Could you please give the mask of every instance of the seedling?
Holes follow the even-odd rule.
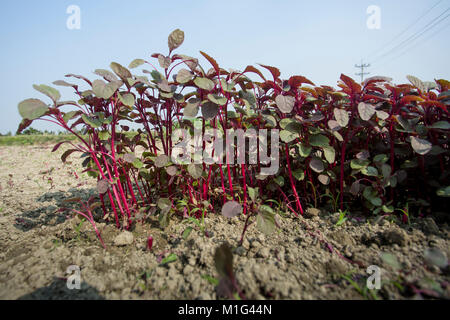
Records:
[[[230,299],[245,299],[245,298],[238,286],[233,270],[233,257],[231,249],[227,243],[223,243],[220,247],[217,248],[214,256],[214,260],[216,269],[220,276],[220,279],[217,288],[219,295],[227,297]]]
[[[83,223],[87,220],[84,218],[82,218],[80,222],[75,228],[76,234],[77,234],[76,241],[80,241],[80,238],[81,230]]]
[[[348,212],[347,210],[343,211],[339,209],[339,217],[338,221],[335,224],[336,227],[338,227],[342,225],[346,220],[347,222],[347,217],[345,216],[349,213]]]
[[[161,260],[160,265],[165,265],[175,261],[178,259],[177,255],[173,253],[169,254],[168,256]]]

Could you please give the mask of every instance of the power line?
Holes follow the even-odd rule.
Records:
[[[418,22],[424,17],[432,10],[444,0],[439,0],[427,10],[417,18],[409,25],[402,31],[393,38],[387,43],[383,46],[378,49],[368,56],[367,55],[368,58],[372,57],[374,53],[378,51],[382,52],[383,51],[385,47],[387,47],[401,36]]]
[[[447,29],[450,25],[450,23],[449,23],[442,28],[438,30],[430,36],[424,41],[422,42],[418,42],[414,43],[414,44],[395,57],[389,60],[389,62],[397,59],[416,48],[417,46],[422,45],[430,40],[436,36],[443,31]]]
[[[450,8],[449,8],[441,14],[435,19],[431,22],[426,25],[424,29],[419,32],[412,35],[408,38],[401,42],[396,46],[390,50],[373,61],[374,63],[382,60],[388,56],[390,54],[394,52],[398,49],[404,47],[404,45],[407,45],[416,40],[422,36],[424,34],[438,25],[450,16],[450,13],[445,16],[439,19],[437,19],[446,13],[446,12],[450,10]]]

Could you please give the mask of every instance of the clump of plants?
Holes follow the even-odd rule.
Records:
[[[317,86],[305,77],[297,75],[284,79],[277,68],[265,65],[247,66],[243,71],[223,69],[210,55],[200,51],[209,68],[202,66],[196,58],[174,52],[184,42],[184,33],[177,29],[168,38],[168,52],[151,54],[152,60],[135,59],[126,67],[113,61],[110,66],[111,70],[98,69],[93,72],[99,77],[94,80],[75,74],[65,75],[77,82],[55,81],[54,86],[72,87],[78,101],[63,101],[58,90],[46,85],[34,85],[36,90],[47,96],[51,104],[37,99],[28,99],[17,105],[23,120],[17,132],[22,132],[37,119],[57,124],[78,139],[56,143],[53,152],[65,143],[71,147],[62,154],[62,162],[77,153],[81,158],[84,172],[97,180],[98,202],[90,205],[102,209],[106,218],[111,217],[118,228],[128,229],[135,223],[142,223],[152,214],[158,214],[161,225],[166,226],[174,214],[187,218],[201,218],[215,210],[228,217],[246,215],[245,231],[254,219],[262,231],[271,233],[276,225],[276,213],[281,208],[297,215],[302,214],[306,206],[327,206],[333,211],[364,207],[368,214],[399,213],[408,206],[418,210],[442,206],[450,194],[449,165],[449,124],[450,82],[442,79],[427,83],[408,75],[409,84],[394,85],[387,77],[371,77],[360,84],[342,74],[337,89],[327,86]],[[176,134],[179,128],[191,134],[202,132],[204,137],[200,142],[189,142],[198,153],[207,153],[217,137],[205,134],[211,131],[225,135],[228,130],[269,131],[270,139],[258,138],[254,161],[237,164],[226,161],[231,156],[237,157],[250,153],[249,149],[209,154],[220,161],[184,162],[174,161],[176,147],[184,137]],[[260,172],[275,156],[279,161],[279,168],[274,175],[265,175]],[[270,150],[270,154],[261,154],[261,145]],[[272,133],[271,129],[278,129],[279,139]]]

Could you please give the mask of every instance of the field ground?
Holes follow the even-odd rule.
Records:
[[[87,198],[94,193],[95,181],[76,171],[78,159],[74,156],[70,159],[74,163],[62,164],[60,159],[63,149],[51,154],[52,145],[6,146],[2,136],[0,151],[0,299],[218,299],[215,282],[218,277],[213,260],[214,250],[225,240],[235,247],[240,237],[244,221],[238,217],[228,220],[213,212],[206,220],[206,227],[211,237],[205,237],[196,229],[185,239],[181,236],[187,225],[173,221],[164,232],[158,227],[157,217],[151,217],[151,223],[134,227],[130,244],[118,246],[117,239],[121,232],[110,223],[97,223],[107,247],[106,252],[101,246],[91,226],[57,209],[70,205],[63,200],[75,197]],[[449,267],[442,269],[425,261],[424,253],[427,248],[435,248],[448,257],[450,253],[449,240],[448,212],[436,213],[436,218],[412,219],[411,225],[399,225],[386,218],[354,217],[336,228],[337,215],[311,210],[306,218],[288,217],[281,219],[279,231],[269,237],[261,235],[252,224],[242,247],[234,248],[234,270],[240,287],[247,299],[402,299],[439,297],[450,298]],[[381,290],[370,292],[366,290],[367,268],[370,264],[381,267]],[[70,290],[66,288],[67,269],[71,264],[81,267],[81,290]],[[399,268],[394,268],[394,263],[381,254],[390,252],[399,261]],[[145,250],[148,235],[154,236],[153,251]],[[176,254],[177,259],[171,263],[161,264],[169,254]],[[341,255],[330,252],[329,248],[337,249]]]

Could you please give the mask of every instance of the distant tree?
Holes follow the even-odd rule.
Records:
[[[43,135],[44,133],[42,131],[35,129],[31,127],[25,130],[20,134],[24,135]]]

